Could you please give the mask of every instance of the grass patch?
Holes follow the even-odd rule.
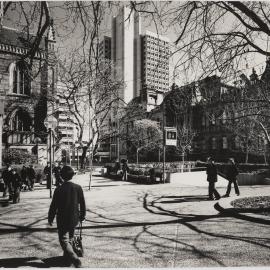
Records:
[[[258,210],[262,210],[258,213],[265,215],[270,216],[270,196],[258,196],[256,197],[250,197],[238,199],[235,200],[231,203],[234,208],[243,209]]]

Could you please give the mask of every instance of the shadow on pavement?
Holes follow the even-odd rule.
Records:
[[[26,257],[24,258],[14,258],[0,259],[0,267],[10,268],[27,267],[45,268],[49,267],[39,259],[36,257]]]
[[[161,199],[163,199],[158,202],[161,203],[175,203],[190,202],[194,202],[205,201],[209,200],[208,196],[206,195],[191,195],[193,196],[188,195],[186,196],[162,196]],[[172,200],[162,200],[164,199],[174,199]]]

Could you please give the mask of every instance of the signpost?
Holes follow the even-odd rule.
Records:
[[[49,154],[50,172],[50,198],[52,198],[52,136],[54,131],[57,126],[57,119],[52,115],[45,117],[44,124],[47,129],[48,129],[49,139]]]
[[[177,146],[177,132],[176,128],[172,127],[165,127],[165,135],[166,133],[165,140],[165,145],[168,146]]]

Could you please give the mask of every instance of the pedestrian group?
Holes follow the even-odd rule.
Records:
[[[239,197],[240,193],[237,181],[238,170],[234,160],[235,159],[231,158],[228,160],[228,164],[227,169],[225,174],[218,172],[218,170],[214,161],[210,156],[207,160],[206,175],[207,173],[207,181],[209,182],[209,186],[208,191],[210,201],[211,200],[220,200],[221,196],[216,189],[215,184],[217,181],[218,174],[220,174],[225,178],[228,180],[227,190],[224,196],[222,196],[223,197],[230,197],[231,187],[233,183],[236,195]]]

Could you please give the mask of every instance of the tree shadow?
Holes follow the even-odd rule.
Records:
[[[37,268],[41,268],[62,267],[69,267],[70,265],[69,263],[64,260],[63,256],[55,256],[57,257],[52,257],[44,259],[42,259],[35,257],[8,258],[4,259],[0,259],[0,267],[7,268],[31,267]]]
[[[193,196],[188,195],[186,196],[162,196],[159,201],[159,203],[163,203],[167,204],[174,203],[193,202],[208,201],[209,199],[210,198],[206,195],[191,195]],[[164,199],[174,199],[172,200],[162,200]]]
[[[9,268],[28,267],[42,268],[46,268],[48,267],[46,264],[36,257],[24,257],[22,258],[14,258],[0,259],[0,267]]]

